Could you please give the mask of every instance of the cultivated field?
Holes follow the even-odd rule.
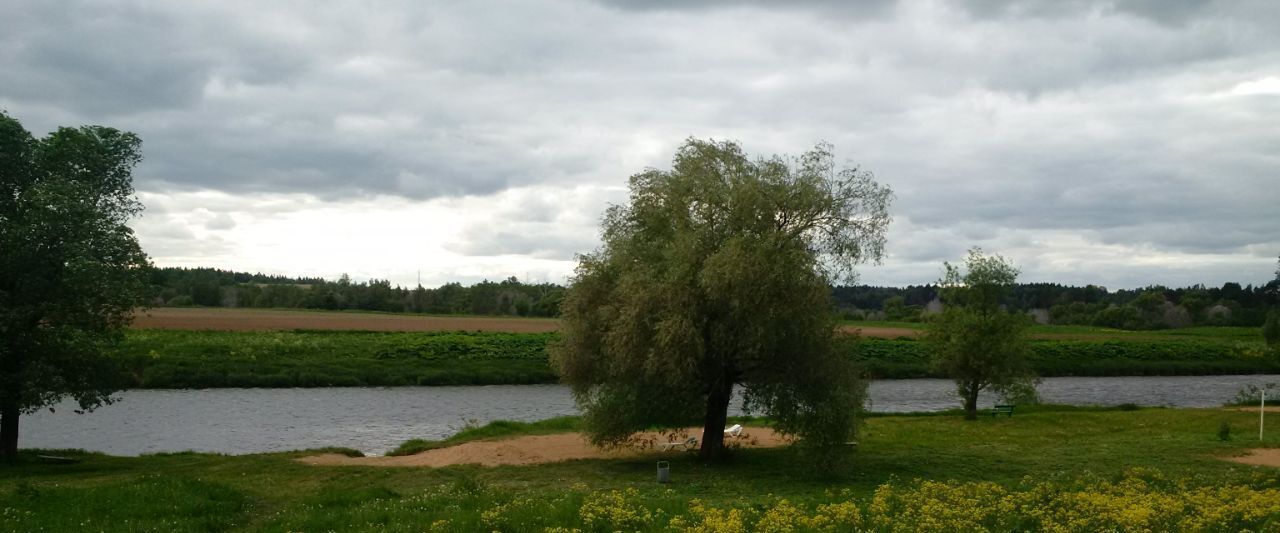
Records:
[[[412,315],[402,314],[265,309],[185,308],[155,308],[138,313],[133,323],[133,328],[150,329],[211,330],[230,331],[325,330],[399,331],[408,332],[435,331],[475,331],[521,333],[537,333],[554,331],[559,327],[556,319],[534,318]]]
[[[559,324],[558,319],[546,318],[429,315],[335,311],[270,309],[185,308],[155,308],[140,312],[136,317],[132,327],[139,329],[205,330],[222,331],[268,331],[323,330],[406,332],[462,331],[517,333],[541,333],[557,331]],[[1042,340],[1144,341],[1205,340],[1234,343],[1261,343],[1261,338],[1256,328],[1222,327],[1199,327],[1152,331],[1128,331],[1088,326],[1034,326],[1031,331],[1031,338]],[[846,322],[841,325],[841,331],[879,339],[918,338],[922,333],[923,324],[900,322]]]
[[[139,313],[133,323],[133,328],[148,329],[213,330],[228,331],[317,330],[401,331],[406,332],[437,331],[474,331],[520,333],[536,333],[556,331],[559,324],[557,319],[535,318],[464,316],[441,316],[377,313],[265,309],[188,308],[155,308]],[[857,332],[866,337],[881,338],[914,337],[919,331],[908,327],[847,325],[842,328],[848,332]]]

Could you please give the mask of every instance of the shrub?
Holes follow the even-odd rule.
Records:
[[[1262,329],[1262,334],[1266,343],[1272,347],[1280,347],[1280,310],[1273,309],[1268,313]]]

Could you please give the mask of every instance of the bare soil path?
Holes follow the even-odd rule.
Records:
[[[1233,462],[1244,464],[1274,467],[1280,468],[1280,448],[1261,448],[1249,450],[1246,455],[1235,457],[1223,457],[1222,459]]]
[[[507,439],[474,441],[405,456],[367,457],[349,457],[337,454],[325,454],[300,458],[300,462],[320,466],[439,467],[462,464],[477,464],[485,466],[541,464],[571,460],[646,456],[669,456],[682,453],[697,453],[677,446],[671,451],[658,450],[658,445],[668,442],[668,437],[653,433],[642,434],[639,439],[646,443],[639,446],[607,450],[593,447],[581,433],[563,433],[548,435],[524,436]],[[746,428],[739,438],[726,438],[726,445],[746,447],[773,447],[785,445],[789,442],[782,436],[767,428]],[[699,430],[691,428],[686,432],[697,435]]]

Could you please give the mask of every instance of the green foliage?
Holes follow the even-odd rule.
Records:
[[[1229,421],[1223,420],[1220,424],[1217,432],[1217,436],[1220,441],[1226,442],[1231,440],[1231,427]]]
[[[450,282],[437,288],[392,286],[388,280],[351,281],[347,276],[334,281],[317,278],[295,278],[204,268],[186,268],[166,267],[154,270],[150,280],[156,295],[157,305],[259,308],[299,308],[337,310],[345,309],[369,311],[454,314],[541,316],[557,316],[564,288],[550,283],[529,284],[512,276],[500,282],[484,281],[468,286]]]
[[[16,120],[0,112],[0,242],[0,456],[11,458],[16,454],[19,416],[70,396],[86,411],[106,402],[119,385],[109,359],[101,356],[103,348],[115,340],[134,308],[146,302],[146,271],[151,266],[126,222],[141,211],[131,184],[131,170],[141,160],[139,139],[133,134],[103,127],[61,128],[43,139],[35,140]]]
[[[988,389],[1005,392],[1026,388],[1034,377],[1027,359],[1029,348],[1027,337],[1030,320],[1024,315],[1002,309],[1001,302],[1016,280],[1018,270],[1000,255],[985,256],[980,249],[975,248],[969,251],[963,274],[958,267],[945,264],[946,274],[941,283],[941,293],[946,309],[927,323],[925,340],[933,351],[935,368],[955,380],[969,420],[976,418],[976,405],[979,392]]]
[[[552,351],[552,361],[585,413],[585,426],[594,443],[618,443],[635,431],[654,425],[675,426],[701,420],[708,436],[701,444],[704,458],[718,457],[722,448],[721,431],[733,385],[746,385],[746,403],[778,418],[778,429],[824,446],[851,439],[864,394],[846,360],[832,355],[830,345],[833,334],[829,280],[851,274],[855,263],[881,257],[891,192],[858,168],[837,171],[829,148],[821,145],[795,160],[779,158],[750,160],[735,143],[690,140],[677,151],[671,171],[650,170],[631,177],[629,204],[610,207],[603,221],[603,249],[582,257],[562,308],[562,338]]]
[[[919,321],[921,314],[921,306],[907,306],[904,298],[900,296],[895,296],[889,298],[884,301],[883,306],[884,318],[888,321],[903,321],[910,322]]]
[[[1139,312],[1135,307],[1129,306],[1114,306],[1114,305],[1098,312],[1091,323],[1096,326],[1130,330],[1142,329],[1144,324]]]
[[[1262,329],[1262,335],[1268,346],[1275,348],[1280,348],[1280,309],[1274,309],[1268,312],[1266,321]]]

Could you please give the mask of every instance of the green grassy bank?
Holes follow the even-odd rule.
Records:
[[[129,330],[122,345],[113,352],[126,370],[124,380],[133,388],[289,387],[443,385],[524,384],[555,382],[557,378],[548,366],[545,348],[555,334],[545,333],[372,332],[360,331],[254,331],[248,332],[157,330]]]
[[[277,387],[529,384],[556,382],[556,377],[547,364],[546,345],[555,338],[556,333],[367,332],[361,331],[221,331],[129,330],[123,343],[114,352],[125,369],[123,378],[128,387],[141,388]],[[1157,334],[1134,338],[1096,333],[1086,338],[1038,339],[1033,342],[1033,365],[1042,376],[1177,375],[1280,373],[1280,359],[1267,353],[1261,342],[1234,335],[1234,328],[1198,328],[1192,335]],[[860,339],[844,337],[836,348],[861,364],[872,378],[940,377],[929,367],[927,347],[917,339]]]
[[[955,415],[874,417],[868,420],[853,458],[842,466],[825,465],[818,474],[789,449],[741,450],[725,464],[704,465],[682,452],[623,459],[589,460],[516,467],[459,466],[440,468],[312,467],[292,461],[306,452],[237,456],[166,454],[133,458],[74,453],[80,464],[40,465],[29,450],[17,466],[0,466],[0,531],[209,531],[458,531],[633,530],[770,531],[937,530],[1147,530],[1274,531],[1280,528],[1280,469],[1239,465],[1217,459],[1256,446],[1256,414],[1220,409],[1147,409],[1131,411],[1042,407],[1005,418],[965,422]],[[453,441],[552,431],[573,421],[483,428]],[[671,460],[672,484],[654,482],[654,460]],[[1273,433],[1263,445],[1280,447],[1280,433]],[[1224,422],[1230,430],[1228,441],[1218,437]]]
[[[1104,339],[1038,339],[1031,341],[1031,365],[1040,376],[1114,376],[1259,374],[1280,372],[1280,357],[1266,350],[1261,342],[1226,341],[1216,338],[1167,337],[1126,340]],[[873,377],[891,379],[929,377],[945,377],[932,370],[927,346],[923,341],[908,339],[842,339],[839,344],[842,352],[850,354]]]

